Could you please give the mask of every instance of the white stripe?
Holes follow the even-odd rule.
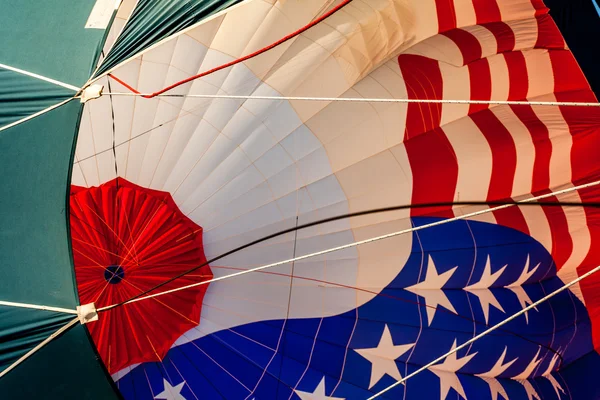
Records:
[[[443,84],[443,94],[444,98],[457,99],[466,99],[471,97],[470,84],[470,76],[468,68],[460,67],[455,67],[445,63],[439,63],[439,66]],[[468,115],[470,104],[443,104],[440,124],[443,126],[448,123],[459,119]]]
[[[488,29],[483,26],[479,25],[474,25],[468,27],[462,28],[466,31],[473,35],[478,41],[481,47],[482,51],[481,59],[494,55],[498,53],[498,43],[496,38],[494,34]]]
[[[529,18],[524,20],[514,21],[509,22],[508,25],[514,33],[515,41],[514,51],[526,49],[532,49],[537,41],[538,37],[538,26],[536,18]]]
[[[454,199],[458,201],[481,200],[487,198],[492,172],[492,153],[488,141],[471,118],[465,117],[443,127],[443,129],[455,153],[458,165],[458,177],[455,192]],[[481,216],[476,219],[492,223],[496,222],[492,212]],[[454,208],[456,217],[461,214],[465,208],[458,206]]]
[[[402,55],[410,54],[415,55],[419,55],[428,58],[448,63],[457,66],[463,65],[463,56],[457,44],[451,39],[444,35],[439,34],[422,41],[402,52]]]
[[[558,270],[557,275],[563,282],[571,280],[577,277],[577,268],[582,262],[588,254],[591,247],[591,236],[585,211],[583,208],[565,207],[562,209],[567,220],[568,229],[572,239],[573,246],[572,253],[563,266],[557,266]],[[570,289],[584,305],[585,303],[584,298],[579,283]],[[582,201],[579,195],[576,191],[568,195],[567,201]]]
[[[528,129],[520,119],[516,116],[511,108],[507,107],[494,107],[492,112],[498,119],[511,135],[515,147],[516,155],[516,167],[511,197],[516,198],[531,193],[532,187],[532,181],[535,158],[535,147],[530,133]]]
[[[527,95],[527,99],[532,99],[542,95],[550,94],[554,92],[554,73],[549,53],[547,50],[543,50],[535,49],[536,50],[523,51],[522,53],[524,57],[527,71],[529,85]]]
[[[491,83],[491,100],[506,100],[508,97],[510,87],[510,83],[508,67],[506,60],[503,54],[499,54],[488,58],[490,71]]]
[[[0,68],[6,69],[15,72],[28,76],[44,81],[78,92],[81,89],[73,85],[69,84],[47,77],[14,67],[9,66],[4,64],[0,64]]]
[[[535,9],[530,1],[518,0],[502,0],[497,2],[501,15],[501,21],[521,20],[535,17]]]
[[[189,285],[133,299],[125,302],[124,304],[128,304],[164,295],[198,286],[205,285],[214,282],[232,278],[243,275],[306,259],[374,242],[425,229],[444,224],[477,216],[483,214],[511,207],[516,204],[506,204],[463,215],[408,229],[401,230],[384,235],[370,238],[363,240],[336,247],[277,262],[269,264],[231,274],[217,277],[212,279]],[[579,190],[595,186],[600,184],[600,180],[564,189],[558,191],[522,200],[518,203],[528,203],[554,196]],[[113,308],[117,306],[116,304],[97,309],[97,311],[105,311]]]
[[[457,22],[456,23],[458,28],[475,25],[477,21],[473,0],[454,0],[455,13]]]

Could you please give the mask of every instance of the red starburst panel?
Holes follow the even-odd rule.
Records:
[[[77,283],[81,304],[94,303],[99,308],[124,301],[192,268],[206,262],[202,242],[202,229],[179,210],[169,193],[142,188],[119,177],[98,187],[86,188],[72,187],[70,199],[72,245]],[[132,364],[162,359],[174,342],[186,331],[198,325],[203,297],[208,285],[201,285],[170,294],[125,305],[100,314],[99,320],[87,325],[103,360],[112,374]],[[164,286],[157,291],[163,291],[211,279],[212,275],[209,266],[205,266]]]

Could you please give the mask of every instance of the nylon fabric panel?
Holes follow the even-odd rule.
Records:
[[[67,192],[69,163],[74,128],[78,123],[81,105],[74,101],[24,123],[0,132],[0,147],[2,151],[2,174],[0,180],[3,191],[0,201],[0,235],[1,239],[0,264],[0,292],[2,300],[70,308],[74,308],[77,302],[73,285],[73,275],[70,259],[65,196]]]
[[[98,45],[104,35],[104,29],[85,29],[85,23],[95,4],[95,0],[56,0],[49,2],[27,0],[16,2],[2,2],[2,12],[0,12],[0,35],[2,42],[0,49],[0,63],[45,76],[74,85],[81,85],[86,82],[95,64],[99,52]]]
[[[12,71],[0,68],[0,101],[3,105],[0,108],[0,127],[4,126],[42,110],[73,96],[74,92],[56,85]]]
[[[48,344],[24,363],[0,379],[0,388],[3,399],[34,399],[39,398],[69,400],[116,399],[120,398],[113,389],[110,382],[104,377],[102,368],[93,349],[90,345],[86,330],[82,325],[77,325]]]
[[[30,349],[59,329],[75,317],[69,314],[29,309],[22,309],[0,306],[0,318],[3,322],[0,328],[0,372],[10,365],[15,361],[22,356]]]
[[[241,1],[242,0],[205,0],[194,2],[183,0],[165,0],[161,1],[151,0],[141,0],[134,11],[120,36],[96,73],[97,76],[109,70],[113,67],[165,38],[178,32],[200,21]]]

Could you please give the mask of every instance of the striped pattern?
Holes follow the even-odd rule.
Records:
[[[409,105],[404,139],[414,178],[413,202],[518,199],[597,179],[599,170],[596,158],[591,152],[600,145],[597,124],[600,119],[598,111],[562,107],[455,105]],[[494,100],[534,100],[595,101],[581,71],[541,1],[505,1],[473,0],[475,25],[465,27],[460,24],[472,22],[459,13],[469,1],[437,0],[439,34],[419,43],[397,59],[411,98]],[[576,269],[581,273],[597,265],[599,257],[593,245],[600,233],[591,221],[598,217],[588,210],[515,207],[495,212],[488,219],[531,235],[543,244],[551,252],[563,279],[574,278]],[[590,301],[592,288],[600,284],[600,278],[593,278],[583,284],[583,294],[575,290],[582,300]],[[570,195],[568,200],[597,200],[597,191],[591,190],[585,193]],[[462,214],[464,209],[440,209],[438,215],[449,217]],[[423,212],[416,210],[414,216]]]

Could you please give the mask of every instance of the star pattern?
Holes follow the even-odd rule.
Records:
[[[482,276],[479,281],[471,285],[465,287],[464,289],[477,296],[481,305],[486,324],[489,320],[489,315],[490,307],[493,306],[504,313],[505,312],[503,308],[489,288],[495,283],[502,274],[507,266],[507,264],[494,273],[491,272],[491,263],[489,255],[488,255]]]
[[[522,308],[524,308],[533,303],[533,302],[528,295],[522,286],[523,286],[528,279],[534,274],[539,267],[540,263],[537,264],[533,269],[529,270],[530,266],[530,257],[528,254],[525,265],[522,272],[520,276],[517,280],[507,287],[516,295],[520,304]],[[526,323],[528,323],[528,311],[524,313]],[[537,308],[533,308],[537,311]]]
[[[505,347],[503,352],[497,361],[494,365],[490,370],[484,373],[475,375],[483,379],[487,383],[489,387],[492,400],[497,400],[500,394],[504,399],[508,399],[508,396],[504,388],[498,379],[495,379],[512,365],[518,359],[516,358],[506,363],[504,363],[507,351],[507,347]]]
[[[442,306],[452,312],[458,314],[450,301],[445,294],[442,288],[449,280],[457,269],[459,267],[455,267],[443,273],[439,274],[431,255],[429,255],[426,276],[424,280],[405,289],[424,298],[427,309],[427,317],[428,325],[431,324],[436,312],[438,306]]]
[[[437,375],[440,380],[440,400],[444,400],[451,388],[455,390],[461,396],[466,399],[466,395],[459,378],[456,374],[456,372],[466,365],[477,353],[473,353],[460,358],[459,359],[456,352],[447,357],[442,363],[430,367],[430,371]],[[456,341],[455,339],[450,350],[454,350],[456,347]]]
[[[345,400],[345,398],[327,396],[325,393],[325,378],[324,376],[313,392],[307,392],[295,390],[295,394],[303,400]]]
[[[159,400],[186,400],[184,396],[180,393],[183,388],[185,384],[185,381],[180,383],[176,386],[172,386],[167,380],[163,378],[164,386],[164,390],[153,398]]]
[[[371,362],[371,371],[369,389],[371,388],[386,374],[397,380],[403,379],[401,375],[395,360],[412,348],[415,344],[394,345],[388,326],[386,324],[378,345],[375,348],[355,349],[356,352],[366,359]]]

